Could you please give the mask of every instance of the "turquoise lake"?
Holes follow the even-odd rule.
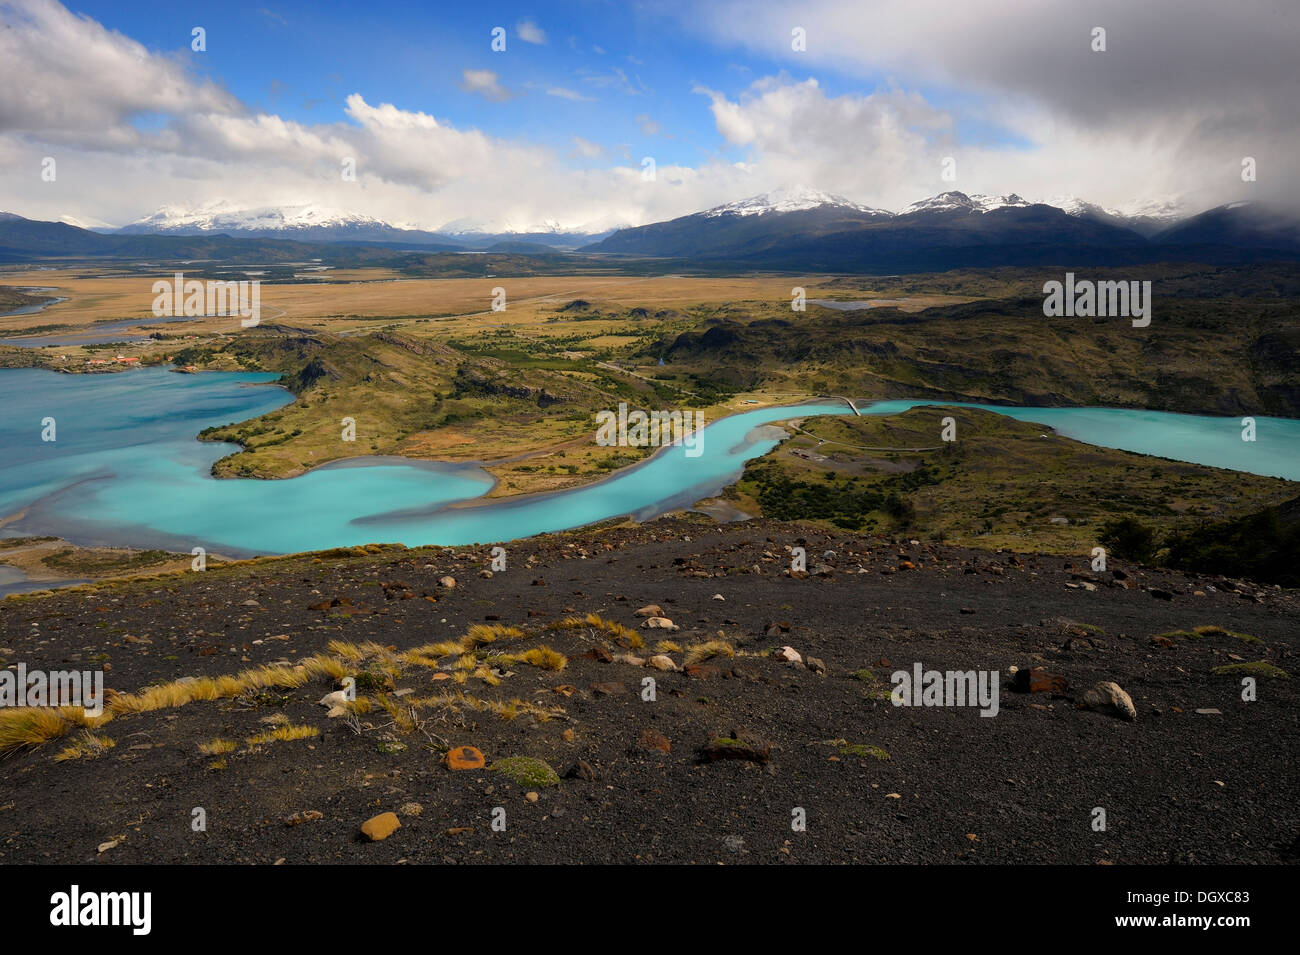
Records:
[[[776,446],[781,432],[762,426],[794,417],[851,413],[842,402],[754,410],[708,424],[701,456],[689,458],[682,447],[668,448],[642,464],[580,489],[468,507],[450,507],[486,494],[492,480],[477,467],[370,457],[326,466],[290,480],[218,480],[210,477],[210,465],[235,447],[195,440],[202,428],[255,417],[293,400],[268,374],[208,373],[185,375],[154,368],[102,375],[67,375],[31,369],[0,370],[0,517],[26,512],[4,527],[3,536],[54,534],[82,544],[159,547],[187,552],[196,545],[224,554],[283,553],[373,542],[455,545],[511,540],[626,515],[646,518],[714,494],[740,474],[745,461]],[[1017,419],[1037,422],[1084,442],[1254,473],[1300,480],[1300,421],[1257,417],[1257,442],[1242,442],[1240,419],[1101,408],[1016,408],[976,405]],[[880,401],[862,408],[864,414],[894,414],[918,405],[956,402]],[[41,441],[42,418],[56,419],[57,441]]]

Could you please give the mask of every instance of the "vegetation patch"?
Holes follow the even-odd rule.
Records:
[[[488,768],[493,771],[501,773],[521,786],[532,786],[541,787],[559,785],[560,778],[554,769],[543,760],[530,757],[517,756],[504,758],[493,762]]]

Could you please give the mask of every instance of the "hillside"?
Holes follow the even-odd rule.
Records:
[[[109,720],[88,731],[59,719],[33,732],[0,713],[8,756],[0,801],[25,822],[5,839],[6,862],[385,864],[510,862],[1203,864],[1295,862],[1293,726],[1296,592],[1115,564],[1103,575],[1059,558],[975,551],[764,522],[722,528],[668,518],[640,528],[577,533],[508,544],[509,569],[487,576],[488,550],[372,548],[259,562],[0,602],[0,643],[30,667],[108,666]],[[999,674],[996,716],[968,707],[893,707],[893,673],[914,667]],[[1088,688],[1112,680],[1132,697],[1134,721],[1084,705]],[[360,698],[334,715],[317,701],[352,675]],[[378,843],[359,836],[361,824],[390,811],[402,826]],[[654,603],[679,630],[651,630],[638,610]],[[810,574],[790,576],[788,545],[806,547]],[[1241,701],[1241,673],[1257,675],[1258,700]],[[1043,668],[1022,693],[1013,671]],[[207,831],[191,831],[194,805],[205,807]],[[1108,812],[1105,833],[1089,826],[1096,805]],[[793,808],[805,810],[807,831],[791,830]],[[772,658],[785,645],[801,656],[798,664]]]

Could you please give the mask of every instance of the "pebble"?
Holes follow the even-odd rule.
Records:
[[[392,812],[386,812],[373,817],[361,825],[361,832],[372,842],[381,841],[387,838],[402,825],[396,814]]]

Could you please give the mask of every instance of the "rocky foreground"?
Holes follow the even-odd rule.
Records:
[[[0,601],[0,655],[10,668],[105,670],[111,718],[97,726],[61,725],[37,746],[14,741],[0,768],[0,862],[209,863],[743,862],[974,863],[1294,863],[1298,849],[1296,710],[1297,592],[1118,565],[1093,573],[1086,562],[822,533],[767,521],[718,526],[669,517],[634,529],[593,530],[508,544],[505,569],[493,572],[490,548],[333,552]],[[893,706],[891,674],[922,669],[997,672],[997,715],[982,717],[978,706]],[[808,573],[790,573],[791,545],[806,547]],[[1242,700],[1246,677],[1255,680],[1254,701]]]

